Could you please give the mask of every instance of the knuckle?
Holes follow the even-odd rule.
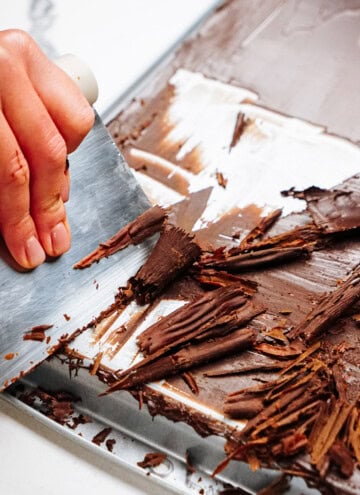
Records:
[[[53,169],[60,169],[63,173],[65,166],[67,154],[67,149],[65,141],[62,137],[58,132],[54,132],[49,134],[45,140],[46,144],[47,152],[47,158],[51,164]]]
[[[30,179],[29,168],[25,158],[17,149],[10,161],[6,170],[5,176],[2,178],[3,186],[11,186],[20,187],[28,185]]]
[[[38,203],[36,209],[35,206],[32,210],[35,218],[38,220],[42,217],[48,220],[53,218],[57,218],[56,222],[61,220],[66,217],[65,208],[60,193],[52,194],[42,198]]]
[[[87,104],[86,104],[76,112],[76,120],[72,124],[72,130],[71,134],[70,143],[68,143],[69,151],[73,151],[80,143],[88,133],[92,127],[94,123],[95,117],[93,109]]]

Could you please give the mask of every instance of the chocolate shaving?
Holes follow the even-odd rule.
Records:
[[[216,174],[216,178],[219,185],[225,189],[227,185],[228,181],[228,180],[224,178],[223,174],[221,172],[217,171]]]
[[[45,331],[53,327],[54,326],[50,324],[42,324],[44,325],[33,326],[31,330],[27,331],[23,336],[23,341],[29,340],[41,342],[44,342],[46,338]]]
[[[344,444],[344,443],[338,440],[333,444],[329,450],[329,455],[330,459],[339,469],[343,477],[348,478],[352,475],[355,467],[355,462],[348,448]]]
[[[306,317],[303,321],[299,324],[287,335],[293,339],[300,336],[307,342],[311,342],[320,337],[323,332],[328,329],[331,324],[339,318],[360,299],[360,267],[357,267],[348,279],[332,292],[321,299],[318,304]]]
[[[130,278],[129,283],[129,288],[133,293],[138,304],[145,304],[151,302],[166,286],[194,263],[199,257],[201,252],[200,248],[193,240],[193,236],[178,228],[168,224],[164,228],[158,241],[146,262],[140,269],[134,277]]]
[[[271,266],[275,264],[285,263],[309,256],[311,250],[311,246],[294,246],[296,247],[266,248],[244,253],[236,254],[229,252],[223,256],[216,257],[218,256],[204,258],[200,261],[202,266],[209,267],[216,269],[225,270],[232,272],[245,271]]]
[[[254,241],[263,236],[271,227],[278,219],[282,213],[282,209],[276,209],[266,216],[261,218],[258,225],[247,234],[245,238],[241,241],[240,246],[241,250],[249,249]]]
[[[264,311],[264,308],[252,304],[244,294],[241,286],[234,285],[220,288],[208,293],[192,302],[181,307],[152,325],[139,336],[137,340],[139,348],[145,355],[151,355],[162,349],[166,351],[175,346],[186,343],[195,338],[199,338],[203,334],[210,331],[214,332],[226,330],[227,331],[245,324],[256,315]]]
[[[198,395],[199,391],[199,389],[196,381],[193,375],[189,372],[185,372],[181,375],[185,383],[186,383],[193,394]]]
[[[216,270],[212,269],[208,269],[202,266],[197,265],[193,269],[191,273],[194,278],[201,284],[207,287],[217,288],[218,287],[224,287],[235,284],[241,286],[244,293],[251,295],[257,291],[257,284],[256,282],[225,271]]]
[[[96,435],[93,437],[92,442],[97,445],[100,446],[105,440],[110,433],[111,433],[112,429],[111,427],[107,427],[102,430]]]
[[[157,452],[151,453],[146,454],[143,460],[138,462],[137,461],[137,465],[142,468],[150,468],[158,466],[164,462],[167,458],[167,455],[162,453]]]
[[[91,266],[94,262],[98,262],[103,258],[107,257],[131,245],[135,245],[139,244],[149,237],[160,231],[165,220],[166,216],[166,211],[162,208],[158,206],[154,206],[146,211],[141,215],[121,229],[112,237],[107,241],[102,243],[93,251],[73,266],[76,269],[82,269]]]
[[[119,379],[107,390],[106,394],[114,391],[136,387],[143,384],[171,376],[171,375],[180,373],[191,368],[205,363],[211,360],[216,360],[231,353],[242,351],[250,347],[254,343],[255,337],[255,333],[253,330],[244,328],[236,331],[225,337],[220,337],[194,345],[189,345],[172,354],[154,359],[152,358],[151,362],[147,359],[141,361],[129,369],[118,375]]]
[[[239,141],[248,123],[248,119],[245,119],[245,115],[241,112],[240,111],[237,115],[235,124],[231,141],[229,149],[231,150]]]

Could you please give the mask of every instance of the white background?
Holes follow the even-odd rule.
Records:
[[[100,97],[96,107],[101,114],[148,68],[153,64],[214,4],[214,0],[10,0],[0,0],[0,29],[15,27],[30,31],[42,44],[49,56],[71,52],[81,57],[91,65],[99,83]],[[0,400],[0,493],[6,495],[29,495],[34,494],[57,495],[78,493],[116,495],[164,494],[162,490],[147,478],[141,478],[123,469],[102,460],[57,433],[42,426],[29,416]]]

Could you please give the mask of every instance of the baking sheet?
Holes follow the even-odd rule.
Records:
[[[188,183],[190,192],[209,187],[213,188],[206,208],[194,227],[194,232],[233,208],[255,203],[267,210],[283,206],[285,213],[302,210],[303,204],[292,199],[281,197],[280,191],[294,186],[301,189],[315,184],[320,187],[330,187],[359,171],[360,152],[358,147],[347,140],[328,135],[323,128],[263,108],[256,104],[257,96],[252,92],[205,78],[200,74],[179,70],[170,81],[174,94],[166,114],[169,131],[164,140],[178,148],[179,158],[196,150],[203,167],[199,173],[186,172],[175,164],[136,148],[130,149],[129,156],[168,167],[169,174],[182,176]],[[111,410],[125,410],[123,405],[132,402],[128,393],[116,393],[107,398],[98,398],[97,393],[105,387],[86,371],[71,380],[65,378],[68,372],[66,365],[60,365],[53,360],[39,368],[30,378],[32,386],[40,385],[54,390],[58,386],[74,389],[83,399],[83,405],[92,397],[88,405],[89,414],[100,421],[139,439],[151,448],[161,449],[180,459],[184,459],[186,448],[181,442],[188,427],[181,424],[173,424],[166,430],[158,429],[145,410],[140,411],[133,423],[129,425],[125,417],[135,418],[133,411],[127,415],[113,418]],[[140,359],[135,342],[136,334],[131,337],[121,349],[114,352],[111,335],[118,327],[144,308],[132,304],[105,331],[100,327],[84,332],[69,348],[90,364],[102,353],[101,364],[114,371],[126,368]],[[199,414],[228,431],[242,428],[243,422],[224,418],[221,412],[207,408],[193,397],[167,385],[165,380],[149,385],[158,394],[175,400],[192,414]],[[267,471],[245,475],[247,468],[239,463],[232,463],[218,479],[248,488],[251,494],[269,482]],[[183,199],[182,194],[138,172],[137,177],[152,202],[167,205]],[[198,469],[209,475],[223,454],[218,438],[210,437],[206,441]],[[148,244],[129,249],[132,254],[127,265],[127,272],[117,276],[118,285],[125,285],[127,277],[135,273],[152,246]],[[159,317],[175,309],[181,303],[167,300],[158,305],[147,317],[137,332],[142,331]],[[234,127],[239,111],[251,122],[236,146],[230,149]],[[218,170],[229,180],[226,189],[219,185],[216,176]],[[290,494],[300,493],[298,481],[293,481]],[[177,490],[177,485],[184,477],[183,471],[169,488]],[[186,478],[181,493],[191,493],[191,486],[186,486]],[[209,485],[204,493],[210,494],[216,487]],[[301,493],[311,494],[311,490],[301,487]],[[135,456],[139,461],[142,457],[141,448]],[[174,443],[174,449],[169,449],[169,439]],[[194,438],[201,443],[200,437],[195,434]],[[107,407],[108,400],[113,406]],[[164,438],[160,432],[166,432]]]

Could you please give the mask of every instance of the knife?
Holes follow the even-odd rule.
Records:
[[[146,210],[150,205],[148,200],[96,112],[94,127],[77,150],[69,156],[71,179],[71,197],[67,204],[67,212],[72,231],[72,247],[70,251],[57,259],[46,262],[34,270],[25,272],[16,269],[4,244],[0,244],[0,391],[28,373],[55,351],[60,338],[84,327],[106,307],[112,303],[117,288],[129,277],[132,265],[141,262],[141,250],[133,251],[128,249],[84,270],[74,270],[73,265],[98,245]],[[78,82],[91,103],[96,99],[96,89],[91,81],[87,80],[85,66],[81,64],[78,73],[74,60],[62,66]],[[24,335],[39,325],[41,329],[46,328],[44,341],[24,340]]]

